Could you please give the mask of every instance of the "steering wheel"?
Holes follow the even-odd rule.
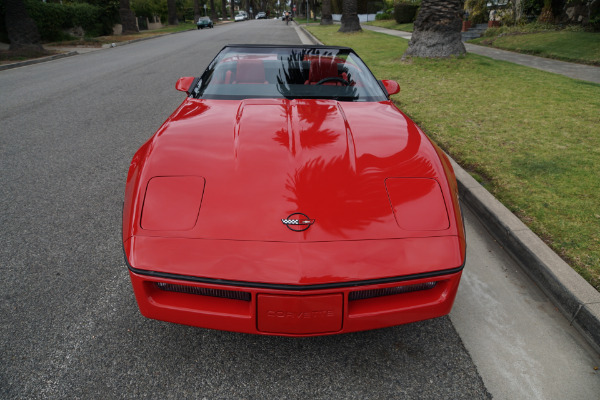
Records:
[[[317,85],[321,85],[327,82],[337,82],[341,83],[345,86],[349,86],[351,84],[348,81],[340,77],[327,77],[320,80],[320,81],[315,84]]]

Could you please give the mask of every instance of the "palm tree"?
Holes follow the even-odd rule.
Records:
[[[358,0],[343,0],[342,7],[341,27],[337,32],[356,32],[362,30],[360,24],[359,19],[357,14],[358,4]]]
[[[331,11],[331,0],[323,0],[322,5],[322,16],[320,24],[323,25],[329,25],[333,24],[332,16]]]
[[[199,0],[193,0],[194,18],[194,22],[197,22],[200,16],[201,16],[200,11],[200,9]]]
[[[215,6],[214,0],[210,0],[211,14],[211,20],[216,21],[218,17],[217,18],[217,14]]]
[[[41,39],[35,21],[28,16],[25,6],[22,0],[5,0],[5,22],[9,40],[10,40],[10,51],[19,51],[23,50],[43,53],[45,51],[42,46],[40,41]]]
[[[134,13],[131,9],[129,0],[120,0],[119,4],[119,13],[121,21],[122,27],[122,34],[135,32],[139,32],[139,29],[136,23],[136,18]]]
[[[461,55],[467,52],[461,40],[461,32],[462,0],[422,0],[414,26],[414,30],[408,48],[402,58],[409,56],[437,58]]]
[[[176,1],[174,0],[167,0],[168,16],[168,25],[178,25],[178,21],[176,5]]]
[[[227,19],[227,0],[222,0],[222,18],[223,20]]]

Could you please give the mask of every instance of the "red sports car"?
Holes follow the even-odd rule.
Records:
[[[199,78],[180,78],[175,87],[187,94],[185,100],[133,157],[127,179],[123,217],[123,246],[137,302],[145,317],[206,328],[270,335],[299,336],[334,334],[385,327],[443,316],[451,310],[465,261],[465,239],[455,178],[449,160],[388,97],[400,91],[396,81],[378,81],[351,48],[323,46],[232,45],[224,47]]]

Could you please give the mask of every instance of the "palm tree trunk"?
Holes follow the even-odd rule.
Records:
[[[176,4],[175,0],[167,0],[168,14],[168,25],[177,25],[179,24],[177,15]]]
[[[10,40],[10,46],[9,50],[14,51],[30,51],[43,53],[45,51],[42,46],[39,32],[35,21],[28,16],[25,6],[22,0],[5,0],[5,22],[9,40]]]
[[[343,0],[342,7],[341,27],[337,32],[357,32],[362,30],[360,24],[359,19],[357,14],[358,4],[357,0]]]
[[[136,23],[136,18],[134,13],[131,9],[129,0],[120,0],[120,6],[119,13],[121,21],[122,27],[122,34],[137,32],[139,32],[139,29]]]
[[[333,24],[331,9],[331,0],[323,0],[322,5],[322,16],[320,24],[323,25],[329,25]]]
[[[227,19],[227,0],[222,0],[222,4],[221,2],[222,8],[222,18],[223,20]]]
[[[193,1],[194,15],[194,22],[197,22],[199,18],[201,15],[200,11],[199,0],[195,0]]]
[[[217,21],[217,14],[215,6],[214,0],[210,0],[211,14],[211,21],[212,19],[215,24]]]
[[[408,48],[402,58],[409,56],[419,57],[438,58],[461,55],[466,53],[465,47],[461,40],[461,32],[462,0],[422,0],[420,8],[414,26],[414,30]]]

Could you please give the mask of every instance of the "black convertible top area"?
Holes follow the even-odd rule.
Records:
[[[292,45],[270,44],[229,44],[224,46],[222,50],[226,48],[233,48],[231,47],[240,48],[286,48],[307,49],[311,48],[324,49],[336,49],[340,50],[341,49],[346,50],[353,51],[352,48],[345,46],[316,45]]]
[[[387,93],[381,86],[367,67],[350,47],[309,45],[232,44],[224,47],[210,64],[190,92],[193,98],[210,99],[237,100],[253,98],[324,99],[330,99],[340,101],[387,101]]]

